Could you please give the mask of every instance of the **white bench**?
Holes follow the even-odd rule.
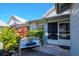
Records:
[[[39,38],[34,37],[30,37],[33,38],[33,42],[37,43],[34,45],[28,45],[28,46],[25,44],[29,43],[28,38],[31,38],[29,37],[24,37],[26,38],[22,38],[20,41],[19,50],[19,55],[21,55],[21,49],[26,48],[34,47],[39,46],[41,45],[39,40],[37,39]]]

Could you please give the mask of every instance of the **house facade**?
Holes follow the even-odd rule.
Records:
[[[69,18],[70,22],[70,55],[75,56],[79,56],[79,51],[78,53],[79,49],[79,38],[78,40],[79,36],[79,32],[78,34],[79,30],[79,26],[78,28],[79,24],[79,19],[78,21],[79,17],[79,3],[74,3],[70,4],[64,3],[60,3],[56,4],[56,11],[58,14],[62,13],[67,10],[70,9],[70,14]]]
[[[79,49],[79,38],[78,40],[79,36],[79,32],[78,34],[79,30],[79,26],[78,28],[79,24],[79,19],[78,21],[79,17],[79,4],[71,3],[73,4],[62,3],[59,3],[55,4],[55,9],[51,8],[49,11],[44,14],[42,18],[46,19],[47,20],[44,25],[45,38],[47,42],[47,43],[55,45],[70,46],[70,55],[74,55],[72,56],[76,55],[74,56],[79,56],[79,51],[78,53]]]
[[[62,13],[58,14],[56,10],[56,8],[52,8],[48,10],[47,13],[44,14],[43,17],[44,18],[48,21],[46,22],[44,28],[45,26],[45,30],[44,30],[46,34],[46,37],[47,43],[57,45],[66,46],[70,46],[70,24],[69,26],[70,22],[69,18],[70,12],[70,10],[67,10]]]
[[[79,56],[79,3],[73,3],[75,4],[71,4],[71,8],[70,19],[70,30],[71,28],[70,32],[71,38],[70,36],[71,40],[71,52],[70,50],[71,55],[75,56],[73,55],[78,56]]]
[[[56,5],[55,3],[56,14],[59,15],[62,15],[60,16],[59,17],[59,18],[56,17],[58,20],[58,21],[56,21],[55,19],[55,17],[54,19],[53,21],[53,18],[52,21],[49,22],[49,19],[48,21],[46,25],[45,24],[46,28],[45,26],[46,32],[50,34],[48,36],[47,39],[48,44],[49,43],[56,44],[56,42],[58,46],[59,45],[70,46],[70,55],[77,56],[79,56],[79,51],[78,53],[79,49],[79,38],[78,40],[79,36],[79,32],[78,34],[79,30],[79,26],[78,28],[79,24],[79,19],[78,21],[79,17],[79,4],[78,3],[74,3],[70,4],[69,2],[69,4],[65,3],[57,3]],[[50,35],[52,33],[54,33],[55,34],[51,36],[56,37],[58,38],[59,39],[54,41],[53,39],[51,40],[49,40],[49,37]],[[56,29],[57,31],[58,29],[58,35],[56,36],[55,33],[57,33]],[[62,14],[65,14],[65,17],[63,17]],[[57,22],[57,23],[55,23],[54,21],[55,20],[56,22]],[[50,29],[51,32],[51,33],[50,33],[49,32]],[[54,31],[53,32],[52,31],[54,28]],[[53,22],[53,24],[50,23]],[[58,26],[56,25],[58,23]],[[50,27],[54,27],[52,28]],[[46,29],[47,27],[48,29]],[[60,21],[61,20],[63,21]]]
[[[68,9],[61,13],[57,13],[57,12],[56,8],[58,7],[53,7],[51,8],[43,15],[41,19],[30,21],[29,21],[25,23],[29,23],[29,29],[32,30],[39,29],[40,28],[44,28],[44,35],[45,33],[44,37],[47,43],[50,44],[58,45],[62,46],[66,46],[70,47],[70,17],[69,19],[70,15],[70,9]],[[43,22],[39,22],[42,20],[44,19],[47,21]]]
[[[42,19],[34,20],[32,21],[28,21],[29,25],[30,28],[28,29],[32,30],[42,28],[44,28],[44,33],[45,33],[44,37],[47,43],[50,44],[58,45],[65,46],[70,46],[70,22],[69,18],[70,14],[70,9],[68,9],[63,12],[59,14],[57,13],[56,8],[55,6],[55,8],[53,7],[49,9],[42,17]],[[45,22],[39,22],[42,20],[44,19],[47,21]],[[26,23],[27,23],[27,22],[26,21]]]

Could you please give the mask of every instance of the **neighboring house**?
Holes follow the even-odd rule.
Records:
[[[25,37],[26,36],[26,32],[28,32],[29,28],[29,24],[27,23],[26,25],[26,23],[28,20],[22,18],[14,15],[10,18],[10,20],[8,24],[12,27],[16,29],[19,36],[21,37]]]
[[[26,22],[26,24],[29,23],[29,29],[31,30],[42,29],[44,28],[44,24],[42,20],[43,19],[36,19],[38,20],[34,20]]]
[[[10,26],[16,26],[14,27],[19,28],[23,26],[29,26],[28,22],[26,25],[25,23],[27,22],[29,21],[28,20],[14,15],[12,16],[11,17],[8,23]]]
[[[0,21],[0,27],[8,27],[9,25],[3,21],[1,19]]]
[[[36,30],[37,28],[37,21],[35,20],[36,21],[32,20],[34,21],[29,21],[29,24],[30,30]]]
[[[8,24],[12,26],[15,25],[21,25],[27,22],[28,20],[22,18],[14,15],[12,16],[11,17],[8,23]]]

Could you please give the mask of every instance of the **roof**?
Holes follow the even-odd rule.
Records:
[[[64,13],[60,14],[57,14],[53,16],[45,18],[45,19],[54,18],[61,17],[65,17],[70,15],[70,13]]]
[[[45,13],[44,14],[42,17],[42,18],[54,16],[56,13],[56,11],[54,7],[52,7]]]
[[[25,22],[29,21],[25,19],[18,16],[13,15],[13,17],[12,15],[8,24],[10,25],[19,24],[27,23]]]
[[[65,14],[69,14],[70,13],[70,9],[66,9],[64,12],[57,14],[57,8],[55,7],[51,7],[42,17],[43,18],[55,17],[56,16]],[[56,4],[54,5],[56,6]],[[58,6],[57,5],[57,7],[58,7]]]
[[[70,13],[64,13],[60,14],[57,14],[53,16],[44,18],[33,20],[27,22],[32,22],[39,21],[43,19],[54,19],[60,17],[58,18],[63,17],[69,17]]]
[[[0,26],[9,26],[9,25],[0,19]]]
[[[24,23],[27,21],[29,21],[25,19],[18,16],[13,15],[13,17],[15,17],[19,22]]]

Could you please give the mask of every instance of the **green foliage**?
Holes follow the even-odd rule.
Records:
[[[18,36],[16,33],[16,30],[12,28],[1,28],[0,33],[0,41],[4,43],[3,44],[4,50],[9,50],[13,48],[14,46],[18,45],[17,41],[19,37]]]
[[[28,37],[38,37],[40,41],[40,42],[43,46],[44,42],[43,38],[44,32],[44,31],[40,29],[38,30],[30,30],[28,33]]]
[[[47,22],[47,20],[46,19],[42,19],[38,22],[43,23]]]
[[[43,45],[45,42],[43,38],[44,32],[43,30],[38,30],[37,35],[37,36],[40,40],[41,45]]]
[[[27,37],[36,37],[37,35],[38,30],[30,30],[27,35],[29,36]]]

